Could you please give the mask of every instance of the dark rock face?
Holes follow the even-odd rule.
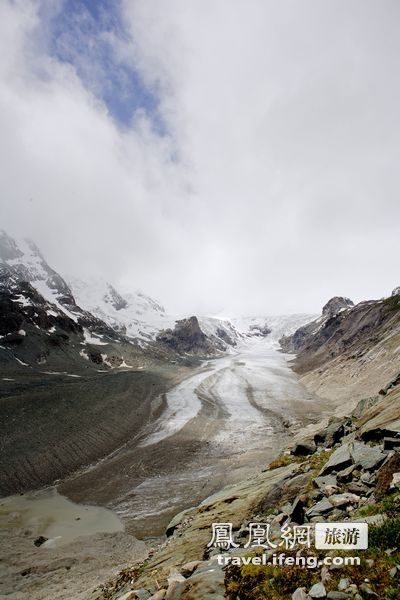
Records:
[[[120,310],[125,308],[128,306],[128,302],[118,293],[112,285],[108,284],[108,291],[104,298],[105,301],[111,303],[116,310]]]
[[[353,307],[354,305],[353,301],[348,298],[344,297],[336,296],[329,300],[324,306],[322,310],[322,315],[330,317],[336,316],[337,314],[343,310]]]
[[[228,333],[223,329],[221,328],[217,328],[216,333],[217,336],[227,344],[231,346],[236,346],[236,341],[230,337]]]
[[[169,347],[180,354],[184,353],[201,354],[209,354],[216,350],[208,338],[201,329],[196,315],[189,318],[176,321],[175,328],[162,331],[157,337],[157,341],[167,345]]]
[[[400,286],[397,287],[393,289],[395,290],[392,291],[391,296],[395,296],[400,295]]]

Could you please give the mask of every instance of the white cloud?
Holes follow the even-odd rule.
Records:
[[[233,2],[124,0],[122,16],[133,37],[130,42],[108,34],[118,59],[139,70],[144,80],[160,93],[160,109],[170,135],[162,137],[153,132],[145,113],[135,119],[131,129],[122,131],[71,68],[47,57],[38,41],[38,20],[32,3],[3,3],[0,10],[1,57],[0,118],[3,133],[0,152],[4,171],[2,195],[6,225],[28,229],[56,265],[65,270],[94,270],[155,295],[172,308],[188,311],[227,309],[248,312],[314,311],[333,294],[344,294],[357,299],[385,294],[397,283],[399,226],[399,187],[397,158],[400,144],[398,110],[400,88],[398,62],[400,41],[396,29],[400,8],[396,2],[303,0]]]

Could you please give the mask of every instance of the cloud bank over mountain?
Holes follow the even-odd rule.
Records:
[[[241,313],[313,312],[330,297],[341,293],[354,299],[386,295],[397,282],[398,257],[399,185],[397,158],[400,148],[398,108],[400,89],[398,62],[400,46],[397,27],[400,8],[397,2],[294,2],[186,2],[171,0],[164,6],[154,0],[91,3],[42,1],[6,2],[0,5],[0,20],[1,226],[15,233],[32,236],[59,271],[79,275],[100,274],[130,289],[140,287],[173,310],[211,312],[222,310]]]

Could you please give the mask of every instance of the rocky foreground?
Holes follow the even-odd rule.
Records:
[[[320,429],[302,438],[257,476],[226,488],[202,502],[199,506],[177,515],[167,528],[168,540],[147,562],[122,572],[119,578],[93,593],[92,598],[120,598],[124,600],[139,598],[156,600],[226,598],[292,598],[296,600],[315,598],[343,599],[348,598],[397,598],[400,581],[400,381],[394,381],[388,390],[370,401],[370,407],[365,411],[361,402],[354,414],[341,418],[334,417]],[[250,556],[251,552],[239,548],[210,550],[207,546],[211,536],[211,524],[215,522],[232,522],[235,543],[242,546],[248,538],[248,522],[270,523],[271,541],[278,543],[282,523],[290,526],[321,522],[363,521],[370,524],[369,550],[357,551],[362,560],[361,567],[318,568],[259,566],[219,566],[217,555]],[[310,550],[322,559],[326,552]],[[306,553],[311,551],[295,549],[290,552]]]
[[[332,600],[372,598],[392,599],[400,598],[400,446],[399,294],[390,299],[356,306],[337,304],[303,335],[295,368],[302,373],[303,382],[314,389],[318,386],[329,395],[336,386],[336,398],[348,399],[330,420],[306,428],[283,454],[255,476],[223,489],[200,504],[177,515],[167,527],[168,541],[153,553],[148,560],[123,571],[117,578],[94,591],[90,599],[119,598],[125,600],[137,598],[156,600],[284,599],[303,600],[326,597]],[[286,555],[317,556],[319,561],[328,555],[360,555],[360,566],[318,566],[310,569],[299,566],[241,565],[237,558],[223,567],[218,556],[244,557],[256,556],[258,551],[242,548],[249,538],[249,522],[267,523],[270,528],[270,540],[278,545],[283,526],[312,525],[317,522],[361,522],[369,524],[369,549],[354,551],[323,551],[298,545],[285,551]],[[233,541],[239,546],[229,549],[209,548],[212,523],[232,523]],[[282,342],[284,347],[293,344],[293,338]],[[369,395],[365,394],[366,382],[370,382]],[[267,550],[266,554],[270,557],[278,550]]]

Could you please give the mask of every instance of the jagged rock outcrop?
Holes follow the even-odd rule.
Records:
[[[395,296],[400,295],[400,286],[397,286],[399,287],[394,288],[391,294],[391,296]]]
[[[175,329],[168,329],[163,331],[158,334],[156,340],[168,346],[179,354],[185,354],[187,353],[201,355],[208,355],[223,349],[222,345],[213,344],[209,337],[201,330],[197,316],[190,316],[192,317],[176,321]]]
[[[322,315],[324,316],[331,317],[335,316],[343,310],[345,310],[354,306],[353,301],[348,298],[340,296],[335,296],[328,301],[324,306],[322,310]]]
[[[329,337],[331,332],[329,325],[336,322],[331,320],[355,306],[350,299],[345,297],[335,296],[328,301],[323,307],[321,317],[310,322],[296,330],[291,336],[284,336],[280,339],[280,343],[283,349],[287,352],[297,352],[307,345],[319,334],[321,343],[325,343]]]

